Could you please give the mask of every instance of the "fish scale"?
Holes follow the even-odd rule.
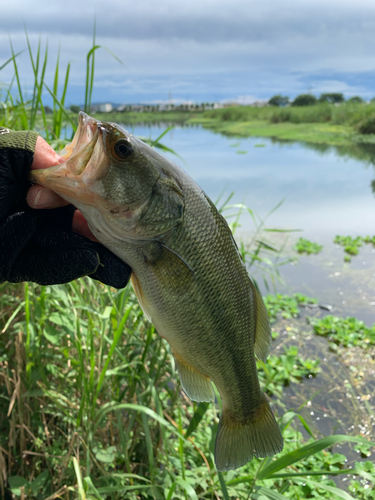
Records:
[[[180,168],[119,126],[97,121],[81,112],[79,128],[65,164],[32,172],[32,180],[52,189],[80,209],[97,239],[131,266],[133,286],[141,306],[160,334],[170,344],[184,391],[192,399],[198,401],[214,401],[213,381],[221,397],[223,406],[215,443],[215,460],[218,471],[238,468],[254,457],[270,456],[282,450],[283,444],[282,436],[265,396],[260,389],[257,373],[255,355],[266,362],[271,342],[271,334],[267,312],[261,297],[249,277],[227,223],[198,185]]]

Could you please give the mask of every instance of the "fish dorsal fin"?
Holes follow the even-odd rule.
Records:
[[[181,255],[159,242],[154,242],[150,245],[142,250],[147,264],[152,268],[153,272],[157,275],[159,282],[163,283],[163,285],[167,285],[169,289],[175,291],[185,287],[194,281],[194,273],[189,264],[185,261]]]
[[[251,286],[254,302],[256,318],[256,324],[254,344],[254,349],[256,354],[258,358],[264,362],[266,362],[270,350],[272,339],[270,324],[268,314],[262,298],[252,282],[251,281]]]

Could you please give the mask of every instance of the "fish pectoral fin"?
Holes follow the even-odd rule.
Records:
[[[215,400],[215,395],[211,380],[207,377],[201,374],[189,365],[182,361],[177,359],[176,355],[174,353],[174,357],[181,382],[184,391],[191,400],[198,402],[209,402]]]
[[[144,250],[146,261],[152,268],[160,282],[170,290],[176,292],[176,290],[185,288],[194,282],[194,275],[193,271],[185,260],[180,255],[161,243],[153,243],[158,246],[152,250],[152,254],[148,251]],[[152,258],[149,258],[148,252],[152,256]]]
[[[254,349],[257,357],[264,362],[266,362],[270,349],[272,341],[272,337],[270,325],[269,318],[267,311],[262,298],[252,282],[251,283],[251,287],[255,304],[256,318],[256,326],[254,344]]]
[[[263,393],[259,404],[247,419],[241,419],[237,420],[235,415],[231,415],[228,410],[224,408],[220,420],[215,445],[215,462],[217,470],[222,471],[226,471],[235,469],[244,465],[254,457],[261,458],[274,455],[283,449],[283,439],[278,425],[264,394]]]
[[[146,299],[144,295],[143,290],[139,281],[133,269],[131,276],[131,282],[139,303],[145,315],[150,322],[152,322],[151,315],[149,311],[149,307]]]

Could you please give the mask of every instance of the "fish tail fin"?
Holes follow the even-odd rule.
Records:
[[[217,470],[222,471],[232,470],[244,465],[254,457],[260,458],[271,456],[279,452],[283,449],[283,439],[278,425],[264,394],[262,394],[262,398],[260,404],[252,413],[251,417],[244,421],[237,420],[224,409],[221,416],[217,433],[215,447],[215,461]]]

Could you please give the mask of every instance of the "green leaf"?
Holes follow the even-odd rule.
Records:
[[[14,476],[8,478],[9,485],[11,490],[14,495],[20,496],[21,492],[20,488],[24,486],[29,485],[29,482],[24,478],[20,476]]]
[[[55,313],[50,314],[48,318],[50,322],[62,327],[70,332],[74,332],[74,324],[72,320],[67,316],[57,312],[53,312]]]
[[[194,432],[204,415],[208,408],[209,404],[210,403],[202,402],[200,403],[199,403],[197,408],[193,416],[187,429],[185,434],[185,438],[187,438]]]
[[[92,482],[91,477],[88,476],[84,478],[84,483],[87,484],[89,493],[95,495],[96,500],[104,500],[103,498]]]
[[[230,500],[228,492],[224,478],[221,472],[219,470],[217,473],[218,475],[224,500]]]
[[[49,476],[49,472],[48,470],[44,470],[41,474],[39,474],[35,480],[30,484],[30,487],[33,493],[36,494],[44,487]]]
[[[286,500],[284,499],[288,498],[274,490],[264,487],[255,487],[255,488],[257,492],[260,496],[265,496],[269,499],[272,500]]]
[[[171,424],[167,420],[160,416],[152,410],[147,407],[141,405],[129,403],[125,403],[117,404],[113,401],[102,406],[102,408],[98,411],[94,427],[95,431],[99,425],[106,414],[112,411],[115,411],[123,409],[126,410],[133,410],[139,412],[144,413],[155,420],[160,424],[166,427],[172,433],[176,435],[184,441],[187,439]]]
[[[329,447],[339,442],[345,441],[352,442],[370,442],[365,439],[353,436],[338,435],[334,435],[319,440],[315,442],[299,448],[282,456],[265,467],[261,470],[258,476],[259,479],[265,479],[269,477],[274,473],[305,458],[313,455],[328,447]],[[375,447],[375,442],[371,444]]]
[[[181,478],[177,478],[176,481],[176,483],[182,487],[186,492],[189,496],[189,499],[192,500],[198,500],[198,497],[195,491],[189,483],[185,480]]]
[[[156,139],[151,142],[151,147],[153,147],[159,142],[161,138],[165,136],[168,132],[174,128],[174,126],[170,126],[162,132]]]
[[[340,489],[336,487],[330,486],[323,483],[313,481],[309,479],[305,479],[301,480],[297,479],[295,480],[308,483],[314,486],[317,488],[327,491],[334,494],[334,499],[340,498],[344,500],[355,500],[354,498],[345,491]]]
[[[46,324],[43,330],[43,336],[51,343],[55,345],[59,344],[60,340],[61,332],[58,332],[56,328],[51,325]]]
[[[95,456],[98,461],[105,463],[113,463],[115,459],[117,454],[117,450],[115,446],[111,446],[107,448],[99,450],[95,448],[94,449]]]

